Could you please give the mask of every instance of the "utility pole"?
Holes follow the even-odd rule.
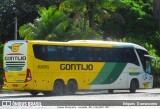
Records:
[[[14,36],[14,40],[17,40],[17,15],[15,18],[15,27]]]

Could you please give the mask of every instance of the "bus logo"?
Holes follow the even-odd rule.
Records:
[[[23,43],[18,43],[14,44],[10,45],[12,46],[8,46],[11,50],[13,52],[17,52],[19,50],[19,46],[23,45],[21,44]]]

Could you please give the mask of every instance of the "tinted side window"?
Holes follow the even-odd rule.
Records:
[[[92,62],[125,62],[132,63],[138,65],[139,65],[137,57],[134,51],[134,49],[128,48],[107,48],[89,47],[80,47],[68,46],[64,46],[46,45],[33,45],[34,54],[36,58],[43,60],[50,61],[75,61]],[[140,52],[140,56],[144,56],[144,53]],[[140,61],[145,62],[143,59],[145,57],[141,57],[142,60]],[[145,67],[145,64],[144,65]]]
[[[93,62],[103,62],[104,61],[103,50],[102,48],[92,47],[79,47],[78,52],[78,61]]]
[[[134,51],[134,49],[130,48],[112,48],[108,49],[104,49],[104,60],[107,62],[123,62],[132,63],[138,65],[139,65],[137,57]]]
[[[123,50],[119,48],[111,48],[113,49],[109,49],[108,48],[109,52],[108,56],[109,54],[108,58],[108,61],[111,62],[123,62],[122,59],[122,52]]]
[[[93,61],[93,57],[92,52],[93,52],[93,48],[89,47],[79,47],[79,55],[78,60],[81,61]]]
[[[33,45],[34,54],[37,59],[48,61],[72,61],[77,60],[77,51],[76,53],[77,47],[64,46],[63,48],[63,46],[47,45]]]
[[[46,46],[44,45],[33,45],[34,54],[37,59],[46,60],[47,60],[47,53]]]
[[[146,59],[144,55],[148,55],[148,52],[140,49],[135,50],[137,51],[139,56],[144,70],[146,69]]]
[[[47,61],[48,60],[55,61],[58,61],[62,59],[62,47],[60,46],[47,46],[47,53],[46,57],[48,57]]]
[[[76,61],[77,59],[77,47],[65,46],[63,48],[63,58],[61,58],[61,60],[64,59],[64,61]]]
[[[95,62],[99,61],[97,62],[101,61],[99,62],[104,61],[103,53],[103,49],[101,48],[93,48],[92,55],[93,55],[93,59]]]
[[[134,49],[125,49],[125,51],[126,57],[125,55],[127,62],[132,63],[138,65],[139,65],[139,63],[136,55]]]

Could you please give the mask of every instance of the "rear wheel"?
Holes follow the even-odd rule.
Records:
[[[136,91],[137,86],[136,85],[136,81],[134,80],[132,80],[130,84],[130,93],[135,93]]]
[[[66,94],[69,95],[74,95],[78,88],[77,89],[77,85],[76,81],[70,80],[67,84],[65,91]]]
[[[62,81],[58,80],[56,82],[55,80],[53,91],[53,95],[63,95],[64,91],[64,83]]]
[[[29,93],[34,96],[38,95],[40,93],[37,91],[30,91]]]

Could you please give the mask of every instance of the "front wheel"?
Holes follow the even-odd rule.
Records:
[[[64,85],[62,81],[59,80],[55,82],[54,85],[53,91],[53,95],[63,95],[64,91]]]
[[[136,91],[136,87],[137,89],[136,85],[136,81],[132,80],[130,86],[130,93],[135,93]]]
[[[112,94],[113,93],[113,89],[108,89],[108,93]]]

